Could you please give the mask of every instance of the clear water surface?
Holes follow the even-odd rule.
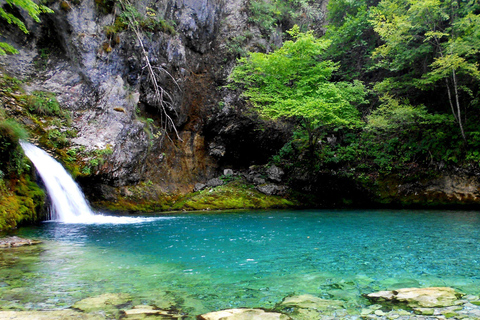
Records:
[[[128,223],[66,224],[49,221],[37,227],[20,228],[16,235],[44,240],[43,245],[30,247],[15,251],[7,250],[0,251],[0,308],[53,309],[68,307],[80,299],[108,292],[131,293],[135,303],[155,304],[160,307],[174,306],[190,314],[195,314],[235,307],[272,307],[288,295],[309,293],[319,297],[344,300],[354,307],[366,303],[360,295],[376,291],[403,287],[450,286],[470,294],[480,294],[480,212],[469,211],[353,210],[316,210],[312,211],[276,211],[209,213],[193,213],[133,220]]]

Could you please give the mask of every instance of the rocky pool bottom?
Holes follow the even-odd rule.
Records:
[[[396,290],[375,292],[364,296],[370,301],[362,308],[346,307],[347,301],[324,299],[308,294],[287,297],[271,309],[251,308],[240,308],[215,311],[199,315],[190,315],[180,311],[173,305],[166,309],[161,309],[154,305],[134,305],[132,298],[129,294],[118,294],[106,293],[98,296],[86,298],[77,302],[69,308],[49,311],[0,311],[0,319],[34,320],[56,320],[79,319],[91,320],[98,319],[181,319],[214,320],[247,320],[251,319],[266,320],[275,320],[352,319],[470,319],[480,319],[480,300],[478,296],[465,295],[452,288],[444,287],[431,287],[427,288],[404,288]]]
[[[214,319],[220,318],[231,319],[437,319],[452,318],[478,319],[480,315],[477,304],[480,285],[478,260],[480,256],[480,218],[477,212],[438,211],[277,211],[189,214],[166,217],[142,217],[121,223],[69,224],[49,222],[37,227],[20,228],[15,235],[41,240],[41,244],[0,250],[0,319],[28,319],[119,318]],[[402,288],[426,288],[431,287],[450,287],[456,289],[447,305],[420,306],[402,302],[398,295]],[[385,290],[395,290],[382,299],[365,295]],[[393,302],[383,302],[391,295]]]

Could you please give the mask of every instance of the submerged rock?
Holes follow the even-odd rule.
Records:
[[[338,300],[332,300],[324,299],[308,294],[303,295],[287,297],[279,304],[284,307],[307,308],[314,308],[318,310],[335,309],[342,307],[344,303]]]
[[[161,310],[153,306],[147,305],[138,305],[129,310],[125,310],[125,317],[130,320],[137,319],[143,319],[147,318],[150,319],[157,319],[155,318],[164,319],[183,319],[184,317],[183,315],[173,312],[165,310]]]
[[[56,310],[54,311],[0,311],[0,319],[7,320],[13,319],[18,320],[69,320],[73,319],[80,320],[98,320],[105,319],[105,317],[101,315],[95,314],[87,314],[80,312],[72,310]]]
[[[129,294],[119,293],[116,294],[112,293],[106,293],[101,295],[87,298],[77,302],[73,306],[73,308],[81,310],[85,312],[106,311],[107,313],[111,313],[115,314],[119,313],[119,308],[124,305],[130,302],[131,298]]]
[[[41,241],[28,239],[21,238],[16,236],[2,238],[0,238],[0,248],[18,247],[21,246],[28,245],[32,245],[41,243]]]
[[[344,308],[344,302],[337,300],[330,300],[324,299],[308,294],[303,295],[287,297],[274,309],[289,314],[294,319],[302,320],[317,319],[321,319],[326,316],[333,316],[338,317],[345,316],[346,312]]]
[[[365,296],[374,301],[385,301],[406,303],[409,307],[416,308],[446,307],[455,305],[458,299],[461,298],[462,294],[449,287],[430,287],[428,288],[406,288],[389,291],[382,291],[369,294]]]
[[[264,320],[287,320],[292,318],[284,314],[273,312],[267,312],[261,309],[229,309],[225,310],[213,312],[198,316],[197,319],[202,320],[249,320],[253,319]]]

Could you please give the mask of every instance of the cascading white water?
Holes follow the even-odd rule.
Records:
[[[31,160],[41,177],[44,183],[51,200],[52,205],[51,212],[51,219],[66,223],[114,223],[118,224],[127,223],[138,223],[152,220],[157,218],[127,217],[121,217],[98,214],[93,212],[85,199],[84,195],[79,187],[62,165],[43,150],[25,141],[19,141],[27,157]]]
[[[63,222],[74,222],[72,223],[87,221],[92,218],[94,214],[87,203],[81,190],[61,164],[54,159],[43,150],[25,141],[21,141],[20,143],[27,157],[31,160],[41,177],[50,196],[52,204],[51,219]]]

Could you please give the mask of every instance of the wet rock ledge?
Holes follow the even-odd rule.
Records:
[[[41,241],[28,239],[22,238],[16,236],[12,236],[10,237],[0,238],[0,248],[5,248],[18,247],[28,245],[32,245],[41,243]]]

